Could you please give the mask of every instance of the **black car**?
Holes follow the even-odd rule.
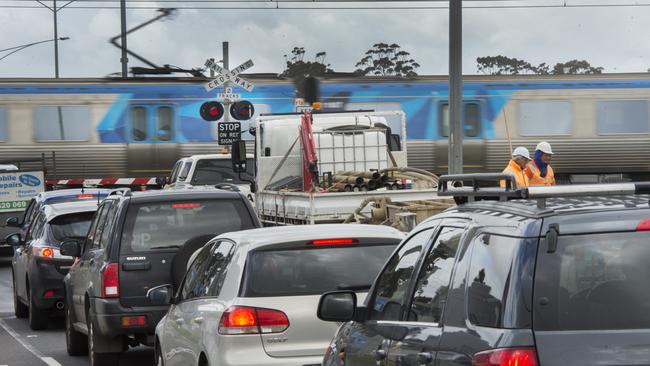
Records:
[[[520,189],[482,188],[479,182],[495,176],[466,175],[443,178],[439,190],[441,195],[453,195],[461,201],[471,201],[438,215],[419,225],[399,247],[377,278],[363,306],[357,306],[354,292],[340,291],[322,295],[318,313],[321,319],[331,321],[351,321],[340,327],[325,356],[323,365],[484,366],[510,365],[529,366],[646,365],[650,363],[650,204],[650,183],[555,187],[535,187]],[[447,188],[448,182],[471,180],[473,188]]]
[[[55,204],[42,206],[35,215],[30,229],[25,240],[21,240],[20,234],[16,233],[7,240],[15,247],[12,263],[14,305],[15,315],[19,318],[28,317],[30,329],[37,330],[47,328],[52,310],[63,310],[64,306],[63,285],[63,279],[73,262],[73,258],[61,255],[60,246],[64,239],[72,237],[85,237],[97,206],[97,201],[84,201],[78,202]]]
[[[168,310],[168,305],[152,303],[146,295],[151,288],[166,284],[179,284],[185,272],[188,260],[193,253],[216,235],[226,232],[261,227],[253,208],[244,195],[235,191],[207,189],[203,190],[170,190],[132,193],[124,190],[108,196],[101,204],[85,239],[65,241],[61,252],[78,258],[65,279],[66,306],[65,321],[67,350],[70,355],[80,355],[88,352],[93,365],[114,365],[119,354],[129,346],[153,345],[155,326]]]

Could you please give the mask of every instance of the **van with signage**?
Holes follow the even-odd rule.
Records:
[[[11,246],[7,244],[5,238],[16,231],[16,229],[5,224],[6,220],[25,210],[32,197],[44,191],[44,175],[42,171],[20,171],[13,165],[2,165],[0,168],[0,222],[3,226],[0,226],[0,255],[12,255],[13,251]]]

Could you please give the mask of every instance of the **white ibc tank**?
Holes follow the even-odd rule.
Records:
[[[343,171],[361,171],[380,170],[388,167],[388,152],[386,142],[386,135],[384,130],[371,129],[369,130],[339,131],[314,131],[314,136],[318,159],[319,171],[321,174],[329,172],[333,174]]]

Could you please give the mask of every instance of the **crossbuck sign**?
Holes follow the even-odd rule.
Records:
[[[205,66],[215,71],[219,76],[213,80],[203,85],[206,91],[210,91],[227,82],[237,85],[245,89],[249,92],[253,90],[254,86],[251,82],[244,79],[238,76],[241,73],[254,65],[252,60],[249,60],[238,66],[232,70],[228,70],[217,65],[213,60],[210,59],[206,61]]]

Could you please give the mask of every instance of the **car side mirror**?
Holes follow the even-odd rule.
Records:
[[[5,239],[6,243],[13,247],[19,247],[22,243],[21,239],[20,238],[20,234],[18,233],[14,233],[5,237]]]
[[[352,291],[335,291],[323,294],[320,299],[317,312],[317,317],[322,320],[327,321],[346,322],[354,319],[357,301],[356,293]]]
[[[65,256],[78,257],[82,256],[81,255],[81,244],[79,240],[73,239],[68,239],[62,242],[60,249],[60,253]]]
[[[246,149],[245,141],[239,140],[232,143],[231,156],[232,168],[235,173],[242,173],[247,171],[246,166],[247,161],[246,156],[247,156]]]
[[[169,183],[170,179],[169,177],[163,176],[159,176],[158,178],[157,176],[155,180],[157,185],[162,186],[163,186]]]
[[[157,286],[148,290],[146,296],[150,302],[154,305],[164,305],[171,304],[173,299],[173,286],[170,284],[166,284],[164,285]]]
[[[11,217],[7,219],[5,223],[7,227],[20,227],[20,219],[17,217]]]

